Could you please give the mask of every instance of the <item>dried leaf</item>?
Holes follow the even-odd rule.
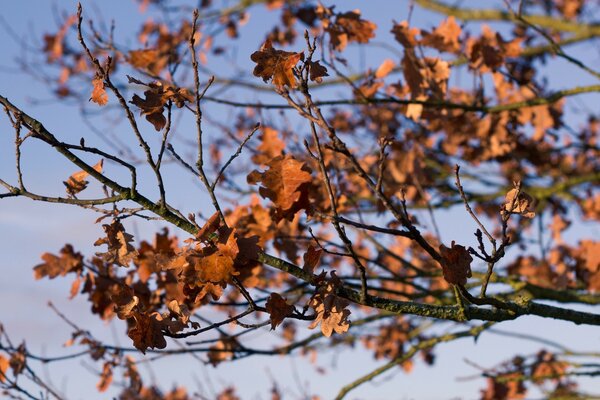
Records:
[[[269,168],[264,172],[253,171],[248,177],[249,183],[262,182],[259,192],[263,198],[267,198],[271,199],[277,208],[278,216],[291,220],[294,214],[300,209],[306,206],[306,199],[308,195],[308,186],[312,181],[312,177],[309,170],[303,162],[297,160],[290,155],[275,157],[268,165]]]
[[[24,344],[21,344],[17,349],[11,356],[9,363],[15,377],[21,374],[25,368],[26,364],[26,349]]]
[[[100,376],[100,380],[96,386],[99,392],[103,392],[107,390],[112,382],[113,378],[113,373],[112,371],[113,363],[108,361],[104,363],[102,372]]]
[[[309,306],[313,308],[317,316],[308,329],[312,329],[320,324],[323,335],[329,337],[335,332],[340,334],[349,330],[350,323],[347,319],[351,312],[345,308],[349,305],[348,301],[335,295],[337,289],[341,284],[340,279],[335,275],[335,271],[331,271],[331,278],[327,279],[324,272],[316,281],[317,290],[309,302]]]
[[[460,42],[459,38],[461,33],[461,29],[452,15],[446,19],[431,33],[424,32],[422,36],[421,45],[432,47],[440,51],[451,52],[456,52],[460,50]]]
[[[108,100],[108,96],[105,90],[105,85],[103,79],[97,77],[92,80],[93,90],[91,95],[90,100],[96,103],[101,106],[107,105]]]
[[[165,325],[160,314],[156,312],[150,314],[134,312],[133,317],[135,322],[132,328],[129,328],[128,335],[133,341],[134,346],[144,354],[148,348],[153,348],[164,349],[166,346],[166,341],[163,335],[162,330]]]
[[[332,47],[338,51],[343,51],[349,42],[364,43],[368,43],[371,38],[375,37],[375,32],[377,25],[372,22],[360,18],[361,14],[358,10],[336,14],[336,18],[335,23],[328,26],[325,30],[330,33]]]
[[[418,43],[416,36],[420,34],[420,30],[417,28],[409,28],[408,21],[403,21],[398,23],[392,28],[391,32],[395,35],[395,39],[407,49],[411,49],[415,47]]]
[[[473,260],[467,249],[463,246],[455,244],[452,240],[451,249],[442,244],[439,246],[439,250],[442,257],[442,266],[444,278],[448,283],[459,285],[466,285],[467,279],[471,277],[471,269],[470,265]]]
[[[9,366],[9,361],[7,358],[0,354],[0,383],[4,383],[6,380],[6,374],[8,370]]]
[[[322,249],[317,249],[310,244],[307,250],[303,257],[304,261],[303,270],[312,273],[320,261],[323,251]]]
[[[83,256],[80,252],[75,252],[73,248],[69,243],[60,250],[60,257],[49,253],[44,253],[41,258],[45,262],[34,267],[34,275],[35,279],[40,279],[47,276],[52,279],[58,276],[65,276],[67,273],[81,271],[83,268]]]
[[[274,49],[270,40],[267,40],[262,46],[260,50],[251,54],[251,60],[257,64],[253,71],[254,76],[261,77],[266,82],[272,79],[272,83],[278,87],[287,86],[291,88],[295,88],[297,83],[293,73],[293,69],[296,65],[304,56],[302,52],[299,53],[289,52]]]
[[[533,218],[535,215],[535,201],[532,196],[522,191],[516,189],[512,189],[506,194],[505,201],[503,207],[503,211],[506,212],[518,214],[526,218]],[[518,192],[518,197],[516,198]]]
[[[73,196],[85,189],[89,182],[85,179],[89,176],[88,172],[82,170],[75,173],[68,178],[68,180],[63,182],[66,187],[67,193]],[[99,173],[102,173],[103,167],[103,158],[98,163],[93,166],[93,169]]]
[[[130,102],[141,109],[141,115],[144,115],[149,122],[154,126],[157,131],[162,130],[165,126],[167,121],[163,114],[165,105],[171,100],[178,108],[183,107],[186,102],[190,102],[194,100],[194,96],[185,88],[179,88],[159,81],[146,84],[129,76],[129,81],[147,86],[149,89],[144,92],[145,99],[135,94]]]
[[[238,346],[237,341],[233,338],[226,337],[222,337],[215,345],[210,347],[210,350],[207,355],[209,361],[213,366],[217,366],[221,362],[230,359],[234,354],[233,350],[235,350]]]
[[[387,76],[393,69],[395,65],[394,61],[390,59],[385,59],[375,72],[375,78],[383,78]]]
[[[97,253],[95,254],[108,264],[116,264],[123,267],[126,267],[137,258],[138,254],[136,250],[131,244],[133,241],[133,236],[125,232],[123,225],[116,219],[109,225],[105,224],[103,227],[107,237],[97,239],[93,246],[107,245],[108,247],[107,251],[102,253]]]
[[[285,318],[293,313],[294,308],[291,304],[290,306],[283,297],[277,293],[271,293],[266,302],[265,307],[270,316],[271,328],[273,330],[282,323]]]
[[[313,62],[311,61],[309,65],[310,73],[310,80],[312,81],[316,81],[317,83],[321,83],[323,79],[322,78],[329,75],[326,68],[320,64],[320,61]]]

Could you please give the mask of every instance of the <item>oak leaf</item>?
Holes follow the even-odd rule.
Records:
[[[134,326],[128,330],[128,335],[133,341],[134,346],[144,354],[148,348],[153,348],[164,349],[166,346],[166,341],[162,332],[164,325],[165,325],[161,315],[157,311],[150,314],[135,312],[132,316],[134,320]]]
[[[126,267],[137,258],[138,254],[136,250],[131,244],[133,240],[133,236],[127,233],[121,223],[116,219],[109,225],[105,224],[103,227],[107,237],[99,238],[94,244],[94,246],[108,245],[107,251],[96,253],[96,256],[100,257],[104,262],[121,266]]]
[[[331,277],[327,279],[324,271],[315,281],[317,288],[316,292],[310,300],[309,306],[312,307],[317,315],[315,319],[308,328],[312,329],[320,324],[323,335],[329,338],[334,332],[340,334],[348,331],[351,322],[347,319],[351,312],[346,308],[349,304],[348,301],[336,295],[336,291],[342,284],[340,279],[336,276],[335,271],[331,271]]]
[[[257,147],[258,153],[252,156],[252,161],[256,164],[261,165],[265,165],[274,158],[283,154],[286,144],[280,137],[280,135],[278,131],[270,127],[264,126],[266,127],[262,127],[261,144]]]
[[[270,40],[266,40],[259,51],[254,52],[251,56],[251,60],[257,64],[253,71],[254,76],[261,77],[266,82],[272,79],[272,83],[276,86],[281,88],[287,86],[293,89],[298,85],[294,76],[293,69],[296,65],[304,56],[303,52],[297,53],[274,49]]]
[[[294,310],[293,306],[288,304],[284,298],[277,293],[271,293],[266,302],[265,307],[269,315],[272,330],[282,323],[284,319],[292,314]]]
[[[96,103],[101,106],[107,105],[108,100],[108,96],[105,89],[105,85],[103,80],[99,77],[95,77],[92,81],[93,89],[90,100]]]
[[[438,247],[442,258],[442,267],[444,279],[451,284],[460,285],[465,285],[468,278],[472,276],[470,264],[473,260],[467,249],[463,246],[455,244],[453,240],[450,248],[449,248],[442,244]]]
[[[519,214],[526,218],[533,218],[535,215],[535,201],[533,197],[528,194],[517,189],[511,189],[506,195],[502,210],[504,212]]]
[[[277,208],[277,216],[291,220],[296,212],[303,208],[307,208],[307,201],[309,185],[312,181],[312,177],[308,168],[303,162],[296,160],[292,155],[278,156],[268,163],[268,169],[262,173],[255,171],[248,175],[248,182],[253,184],[261,181],[262,185],[259,189],[260,195],[264,198],[268,198],[274,203]]]
[[[415,47],[419,42],[416,36],[420,34],[420,30],[417,28],[410,28],[407,21],[402,21],[402,22],[395,24],[391,31],[394,35],[396,40],[406,48],[411,49]]]
[[[142,49],[140,50],[135,50],[129,51],[127,62],[134,67],[139,69],[146,70],[155,76],[158,76],[163,69],[167,66],[168,61],[168,57],[163,56],[158,49]]]
[[[60,250],[60,256],[56,256],[50,253],[44,253],[41,258],[45,262],[34,267],[34,275],[35,279],[40,279],[46,276],[52,279],[60,275],[64,276],[69,272],[75,272],[83,270],[83,256],[80,252],[75,252],[73,248],[69,243]]]
[[[185,88],[181,88],[159,81],[149,83],[145,83],[134,78],[128,77],[130,83],[140,84],[149,87],[144,93],[144,98],[134,94],[130,102],[140,108],[140,112],[155,128],[158,132],[165,127],[167,121],[163,113],[165,107],[170,100],[179,108],[183,107],[186,102],[190,102],[194,100],[194,96]]]
[[[82,170],[71,175],[68,180],[63,182],[66,187],[67,193],[73,196],[85,189],[89,183],[86,179],[90,173]],[[92,168],[99,173],[102,173],[103,167],[103,158],[97,163]]]
[[[425,46],[432,47],[440,51],[451,52],[456,52],[460,50],[460,43],[459,38],[461,33],[461,29],[452,15],[446,19],[431,33],[423,32],[422,37],[421,44]]]
[[[320,64],[320,61],[314,61],[316,62],[311,61],[309,64],[309,69],[310,73],[309,76],[311,81],[314,81],[318,83],[321,83],[324,77],[329,75],[326,68]]]
[[[316,249],[314,246],[310,245],[309,246],[306,253],[304,254],[303,259],[304,261],[303,270],[312,273],[320,261],[323,251],[322,249]]]
[[[325,30],[330,33],[331,43],[335,50],[340,51],[344,50],[348,43],[352,42],[363,43],[368,43],[371,38],[375,37],[375,32],[377,25],[372,22],[362,19],[359,10],[336,14],[335,23],[328,26]]]

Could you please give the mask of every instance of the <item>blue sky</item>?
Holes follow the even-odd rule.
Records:
[[[91,245],[102,233],[101,226],[92,224],[98,215],[70,206],[44,204],[24,199],[2,199],[0,205],[0,267],[3,278],[0,284],[0,320],[14,341],[26,340],[29,350],[51,356],[76,351],[62,348],[62,344],[69,338],[70,330],[46,305],[49,299],[63,312],[102,339],[123,345],[129,345],[122,322],[109,327],[88,313],[89,306],[82,295],[68,301],[69,280],[34,282],[31,268],[39,263],[42,252],[57,252],[66,241],[88,255],[97,250]],[[275,380],[287,398],[293,398],[304,390],[329,398],[342,386],[381,364],[357,346],[357,350],[331,355],[319,355],[317,363],[328,371],[320,375],[303,357],[279,358],[255,357],[214,367],[204,365],[190,357],[166,359],[139,369],[168,389],[172,383],[182,384],[208,396],[226,386],[235,385],[244,399],[266,399],[271,382]],[[468,339],[436,347],[436,364],[432,369],[419,363],[409,376],[399,370],[385,375],[353,392],[348,398],[411,399],[474,398],[485,384],[483,380],[455,380],[479,372],[465,363],[466,359],[484,366],[490,366],[519,352],[527,354],[538,351],[539,345],[484,333],[477,342]],[[21,71],[15,60],[24,55],[23,45],[3,30],[0,45],[3,56],[0,62],[0,93],[32,115],[58,136],[75,142],[82,136],[91,137],[74,108],[56,102],[43,83]],[[3,25],[10,27],[17,36],[37,40],[40,45],[42,34],[56,31],[55,9],[75,13],[76,1],[29,0],[2,4]],[[530,317],[500,325],[503,330],[535,334],[565,343],[575,350],[587,351],[598,347],[598,330],[540,318]],[[31,145],[25,158],[26,184],[39,193],[60,193],[65,189],[61,182],[76,170],[51,152],[38,145]],[[88,371],[89,365],[77,360],[42,367],[54,384],[71,398],[107,398],[92,390],[98,378]],[[93,1],[82,1],[86,15],[94,15],[98,9],[106,21],[115,19],[116,35],[126,43],[135,43],[132,39],[138,25],[147,16],[139,14],[133,1],[113,0]],[[389,41],[392,22],[407,19],[408,1],[391,2],[381,0],[368,2],[354,1],[340,2],[339,9],[349,10],[362,7],[364,17],[378,23],[377,41]],[[189,211],[211,209],[190,176],[169,166],[174,205]],[[238,62],[250,65],[249,55],[259,47],[266,30],[265,18],[270,12],[251,12],[250,22],[242,28],[236,51]],[[444,238],[471,241],[474,225],[461,210],[437,214]],[[13,135],[4,117],[0,117],[0,178],[14,182]],[[551,87],[562,88],[590,82],[586,75],[572,72],[563,62],[551,61],[550,72],[557,80],[551,83]],[[375,68],[391,54],[377,47],[364,51],[353,51],[349,63],[356,66],[364,63]],[[416,7],[411,24],[428,29],[441,20],[440,16],[421,11]],[[138,239],[149,239],[162,224],[155,222],[136,222],[131,228]],[[253,336],[251,344],[268,348],[271,338],[266,329]],[[576,226],[571,233],[573,239],[587,231],[598,236],[598,227]],[[229,118],[227,111],[215,106],[213,118]],[[585,389],[600,391],[600,383],[588,379]],[[248,93],[228,93],[247,101],[256,97]],[[584,54],[590,49],[573,47],[574,54]],[[589,53],[589,58],[598,62],[598,54]],[[90,187],[88,195],[93,196],[98,190]],[[473,2],[481,6],[498,2]],[[187,121],[181,121],[181,129],[185,130]],[[208,63],[213,69],[221,66]]]

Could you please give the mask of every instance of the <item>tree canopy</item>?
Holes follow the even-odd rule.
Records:
[[[410,388],[410,373],[453,365],[443,373],[452,379],[473,375],[480,390],[456,395],[487,400],[532,398],[587,398],[600,391],[588,378],[600,375],[598,353],[559,333],[573,324],[597,330],[600,316],[592,306],[600,303],[600,245],[597,222],[600,217],[600,168],[597,49],[600,30],[595,2],[582,0],[511,0],[454,5],[440,0],[419,0],[391,3],[284,0],[196,1],[138,0],[123,3],[138,10],[114,10],[111,3],[89,1],[55,11],[56,28],[43,31],[15,27],[27,20],[0,19],[7,37],[22,48],[5,74],[25,74],[38,91],[20,97],[8,96],[11,82],[3,78],[0,95],[4,115],[0,120],[0,204],[46,203],[47,213],[83,212],[83,224],[98,237],[81,250],[77,231],[50,232],[65,245],[46,249],[32,269],[37,288],[59,279],[72,302],[87,303],[87,316],[71,315],[50,302],[53,317],[70,328],[70,337],[45,336],[54,345],[48,353],[29,348],[20,329],[0,324],[0,390],[10,398],[59,399],[96,395],[127,399],[270,399],[389,398],[389,393],[437,397],[428,387]],[[319,373],[328,374],[319,361],[345,354],[375,362],[330,366],[344,371],[321,384],[302,388],[304,378],[273,375],[270,385],[249,390],[234,377],[211,389],[155,379],[152,364],[172,359],[182,375],[204,364],[218,369],[251,358],[276,371],[279,365],[301,357]],[[98,384],[79,394],[67,392],[44,372],[47,367],[69,379],[70,373],[60,366],[75,360],[88,367]],[[492,366],[479,363],[478,352],[494,351],[488,336],[527,342],[526,351],[513,344],[501,350],[501,360]],[[444,361],[443,347],[452,341],[459,349],[451,361]],[[48,109],[62,115],[49,123],[36,115]],[[536,323],[552,319],[554,332],[541,332]],[[93,330],[85,323],[91,316],[106,323]],[[461,352],[467,338],[477,353]],[[9,269],[10,248],[1,265]],[[29,309],[33,317],[48,310]],[[517,332],[513,321],[526,321]]]

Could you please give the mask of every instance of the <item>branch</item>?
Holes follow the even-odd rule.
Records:
[[[500,21],[509,21],[517,23],[524,23],[512,13],[499,10],[489,9],[471,9],[454,7],[435,0],[415,0],[420,6],[435,12],[458,18],[465,21],[481,21],[485,20]],[[600,35],[600,25],[591,25],[569,21],[544,15],[527,15],[520,17],[527,23],[554,30],[555,31],[581,33],[590,33],[594,35]]]

